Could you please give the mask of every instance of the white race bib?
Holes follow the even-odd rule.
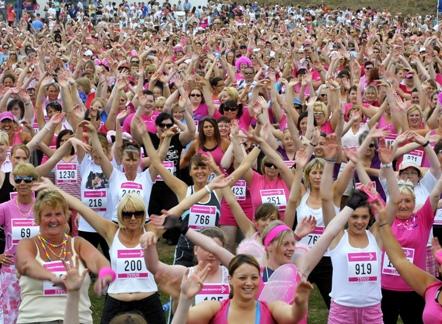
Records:
[[[107,190],[103,189],[104,190],[87,190],[83,191],[82,200],[83,203],[87,206],[95,211],[102,211],[100,212],[106,211],[107,195]]]
[[[323,227],[317,226],[313,231],[301,239],[300,242],[306,245],[310,248],[314,246],[323,233],[325,228]]]
[[[175,172],[175,166],[173,162],[169,161],[164,161],[162,162],[163,166],[167,169],[167,171],[173,175]],[[156,179],[154,180],[159,181],[163,181],[163,177],[162,179],[161,175],[157,175]]]
[[[440,208],[436,210],[435,216],[433,224],[436,225],[440,225],[438,226],[442,225],[442,208]]]
[[[384,256],[383,262],[382,273],[385,274],[389,275],[400,276],[399,272],[395,269],[393,265],[390,261],[388,257],[387,253],[383,252]],[[412,248],[405,248],[403,247],[402,249],[407,259],[410,263],[414,263],[414,258],[415,250]]]
[[[411,163],[421,166],[422,164],[424,153],[422,150],[413,150],[408,153],[403,155],[403,162],[401,163]]]
[[[229,285],[225,284],[203,284],[203,286],[201,290],[195,297],[195,305],[207,300],[212,301],[221,301],[229,298],[230,289]]]
[[[285,160],[283,161],[285,164],[289,169],[292,168],[295,163],[295,161],[293,160]]]
[[[136,278],[141,279],[147,279],[148,273],[145,263],[144,258],[144,253],[142,249],[124,249],[117,251],[117,278],[122,279]]]
[[[217,208],[214,206],[197,205],[193,205],[190,209],[189,220],[188,224],[190,228],[197,229],[216,226],[216,216]]]
[[[55,285],[50,281],[47,280],[43,281],[43,295],[46,296],[65,296],[67,293],[65,289],[61,287]],[[51,262],[45,262],[43,265],[47,270],[55,274],[56,276],[61,277],[66,274],[65,268],[63,262],[61,261],[53,261]]]
[[[78,171],[77,164],[75,163],[60,163],[56,165],[55,180],[56,184],[64,184],[66,183],[75,184],[79,182],[78,175]]]
[[[373,281],[377,281],[377,275],[379,272],[376,252],[357,252],[353,253],[348,253],[347,255],[348,265],[347,269],[348,277],[348,282],[354,283],[361,282]]]
[[[278,207],[278,210],[283,211],[285,210],[287,203],[286,197],[285,194],[284,189],[262,189],[261,191],[260,189],[261,202],[264,203],[269,203],[273,204]]]
[[[143,188],[142,184],[135,182],[123,182],[120,187],[120,197],[122,198],[127,194],[135,194],[133,193],[140,195],[142,194]]]
[[[246,182],[245,180],[240,179],[233,185],[231,189],[238,201],[242,201],[246,200],[246,191],[247,187]]]
[[[11,219],[12,244],[16,246],[19,242],[19,241],[23,239],[32,237],[38,234],[39,232],[39,226],[35,223],[34,219]]]

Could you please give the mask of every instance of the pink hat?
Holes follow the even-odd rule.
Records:
[[[130,52],[130,56],[133,57],[137,57],[138,55],[137,51],[134,49],[133,48]]]
[[[9,119],[12,121],[16,122],[16,118],[15,117],[10,111],[8,111],[0,113],[0,122],[4,120]]]
[[[235,62],[235,66],[237,71],[241,71],[240,70],[241,65],[245,65],[249,67],[252,66],[252,62],[249,58],[245,56],[240,56]]]

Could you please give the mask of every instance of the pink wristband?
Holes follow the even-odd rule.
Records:
[[[116,273],[115,272],[112,268],[108,267],[104,267],[100,269],[98,276],[98,278],[102,279],[103,278],[106,276],[110,276],[111,278],[111,282],[115,281],[116,277]]]
[[[437,261],[441,266],[442,264],[442,249],[439,249],[439,250],[435,252],[435,257]]]

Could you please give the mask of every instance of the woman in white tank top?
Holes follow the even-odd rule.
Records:
[[[110,248],[109,251],[112,270],[116,272],[116,280],[109,286],[102,314],[101,324],[109,323],[113,317],[120,313],[130,311],[138,311],[151,323],[165,324],[165,321],[156,283],[152,274],[148,271],[145,263],[143,250],[140,245],[140,238],[149,226],[145,224],[146,215],[144,202],[139,195],[130,193],[124,196],[117,208],[118,224],[103,218],[76,198],[56,187],[46,179],[45,186],[62,193],[68,202],[70,207],[77,210],[85,219],[106,241]]]

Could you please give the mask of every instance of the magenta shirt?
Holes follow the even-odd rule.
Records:
[[[283,220],[284,214],[290,192],[285,183],[279,176],[274,180],[269,180],[266,176],[262,175],[255,171],[252,171],[253,173],[252,181],[248,185],[250,192],[252,201],[253,215],[255,214],[257,208],[263,203],[271,203],[275,204],[280,212],[280,215]]]
[[[442,323],[442,305],[437,302],[435,298],[439,289],[441,289],[442,285],[442,281],[437,281],[427,287],[424,294],[425,300],[425,306],[422,317],[424,324],[429,324]]]
[[[395,237],[403,249],[407,259],[421,269],[425,270],[426,250],[426,246],[433,221],[435,213],[428,197],[423,206],[414,214],[406,220],[402,220],[396,217],[395,218],[392,225],[392,232]],[[414,291],[400,276],[389,261],[388,257],[384,250],[382,260],[382,288],[395,291]]]
[[[155,120],[159,114],[159,112],[158,111],[154,111],[149,117],[145,114],[142,115],[141,118],[145,124],[148,131],[148,132],[155,133],[157,132],[155,122]],[[134,119],[135,113],[133,113],[126,117],[124,121],[123,126],[122,128],[124,132],[131,133],[130,128],[133,117]]]
[[[5,253],[15,256],[16,247],[20,239],[28,238],[36,235],[39,231],[39,226],[35,223],[32,205],[34,203],[27,205],[20,205],[20,209],[17,207],[16,196],[10,200],[1,204],[0,205],[0,225],[4,229],[6,241],[5,248]],[[23,213],[23,210],[29,210],[29,213]]]

